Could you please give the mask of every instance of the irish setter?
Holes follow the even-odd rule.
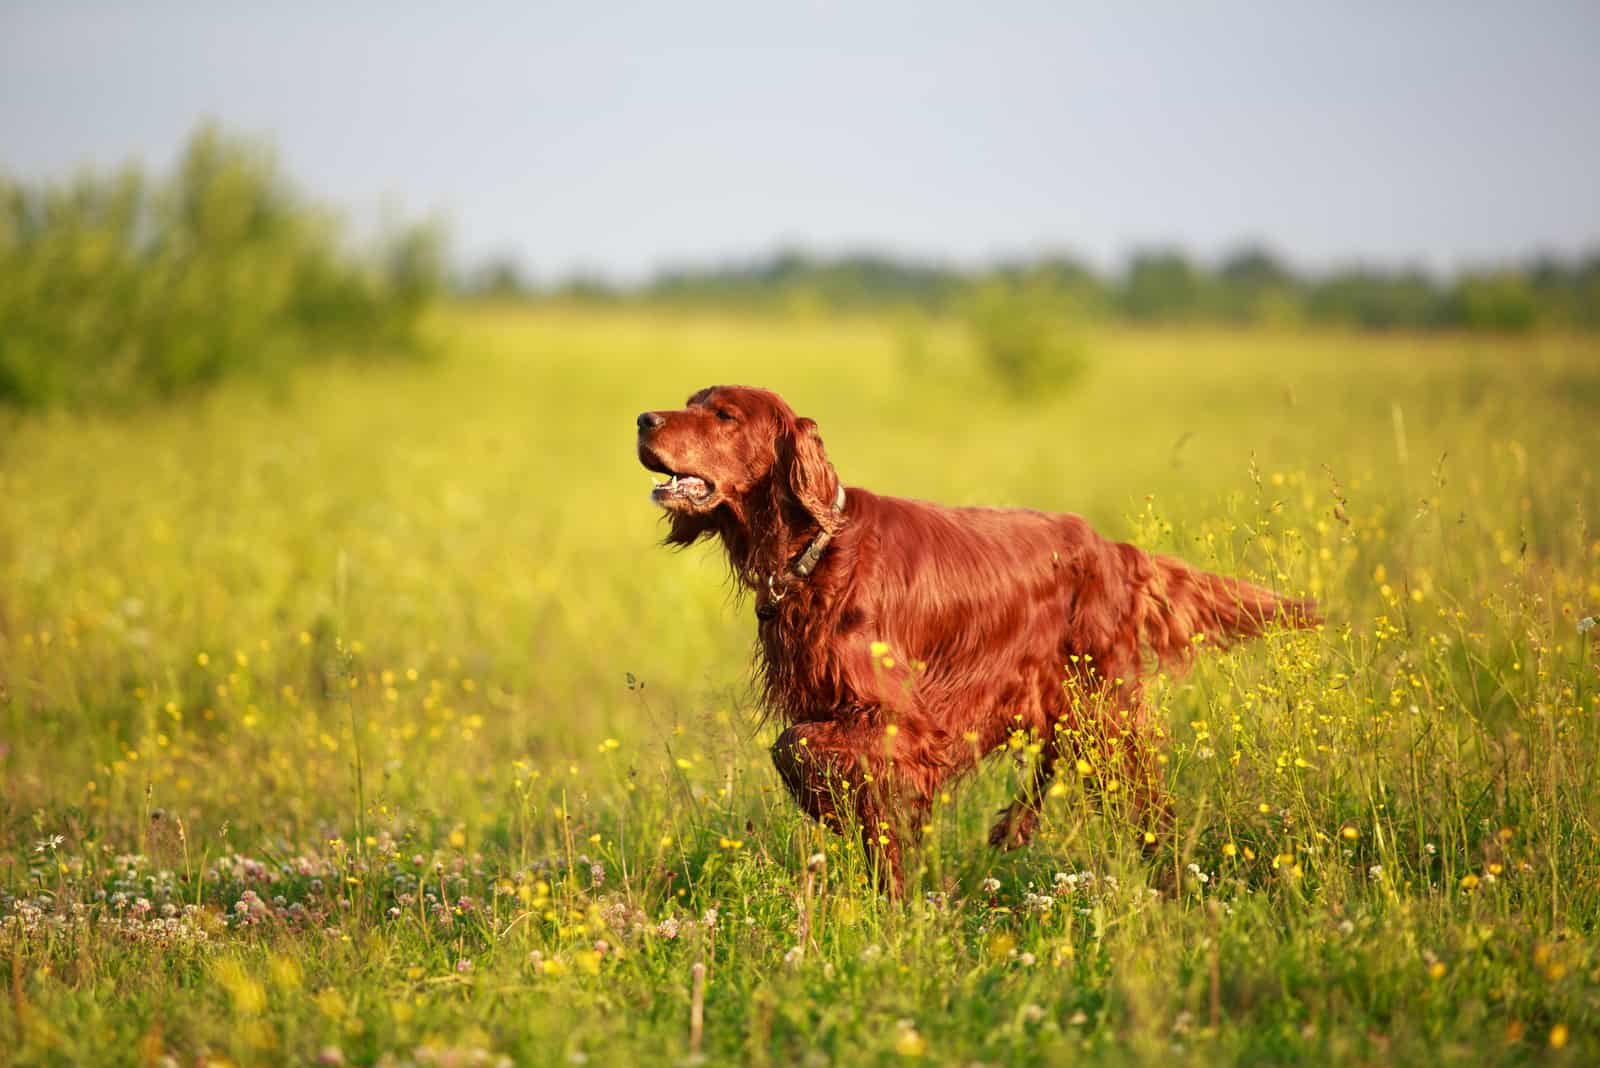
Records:
[[[721,540],[738,584],[754,595],[759,637],[759,675],[765,706],[786,724],[771,751],[782,780],[807,814],[839,831],[854,821],[887,889],[902,893],[901,845],[914,842],[939,791],[989,753],[1013,749],[1039,753],[1029,787],[1001,813],[989,841],[1008,848],[1026,843],[1034,831],[1044,790],[1064,755],[1103,795],[1123,790],[1144,829],[1162,821],[1166,807],[1141,710],[1141,680],[1148,659],[1181,666],[1202,638],[1213,646],[1260,634],[1271,621],[1301,627],[1319,622],[1314,605],[1102,538],[1078,515],[991,508],[951,508],[842,486],[812,420],[798,417],[777,393],[755,388],[722,385],[695,392],[683,408],[638,415],[637,455],[644,467],[669,479],[651,493],[670,521],[667,543],[683,546],[710,536]]]

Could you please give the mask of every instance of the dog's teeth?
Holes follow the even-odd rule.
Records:
[[[674,475],[669,479],[668,485],[669,487],[676,488],[678,481],[678,476]]]
[[[653,472],[650,475],[652,484],[658,486],[665,484],[665,477]]]

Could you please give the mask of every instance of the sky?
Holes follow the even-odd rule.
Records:
[[[1208,258],[1256,241],[1313,270],[1355,262],[1450,269],[1550,252],[1570,255],[1600,247],[1600,4],[1460,2],[956,3],[801,2],[519,3],[89,3],[0,0],[0,170],[30,180],[133,159],[164,169],[200,119],[269,141],[300,186],[363,221],[389,214],[443,217],[462,265],[509,255],[542,280],[579,273],[632,281],[664,266],[724,261],[793,246],[824,252],[871,249],[962,264],[1062,250],[1111,268],[1137,247],[1178,246]]]

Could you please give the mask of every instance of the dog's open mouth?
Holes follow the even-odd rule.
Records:
[[[651,495],[653,500],[659,504],[677,501],[695,504],[702,504],[712,496],[712,486],[699,476],[672,474],[666,482],[655,482]],[[652,479],[660,477],[656,474]]]
[[[661,507],[680,505],[700,506],[709,501],[714,493],[714,485],[703,477],[672,471],[652,452],[641,450],[641,463],[652,472],[653,487],[650,498]]]

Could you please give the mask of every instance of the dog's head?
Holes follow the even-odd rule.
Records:
[[[781,397],[768,390],[739,386],[715,386],[695,392],[682,409],[647,411],[637,417],[637,454],[643,466],[667,480],[654,486],[650,497],[671,516],[670,542],[688,543],[719,528],[719,517],[748,529],[756,521],[808,521],[832,532],[838,522],[833,505],[840,484],[812,420],[799,417]]]

